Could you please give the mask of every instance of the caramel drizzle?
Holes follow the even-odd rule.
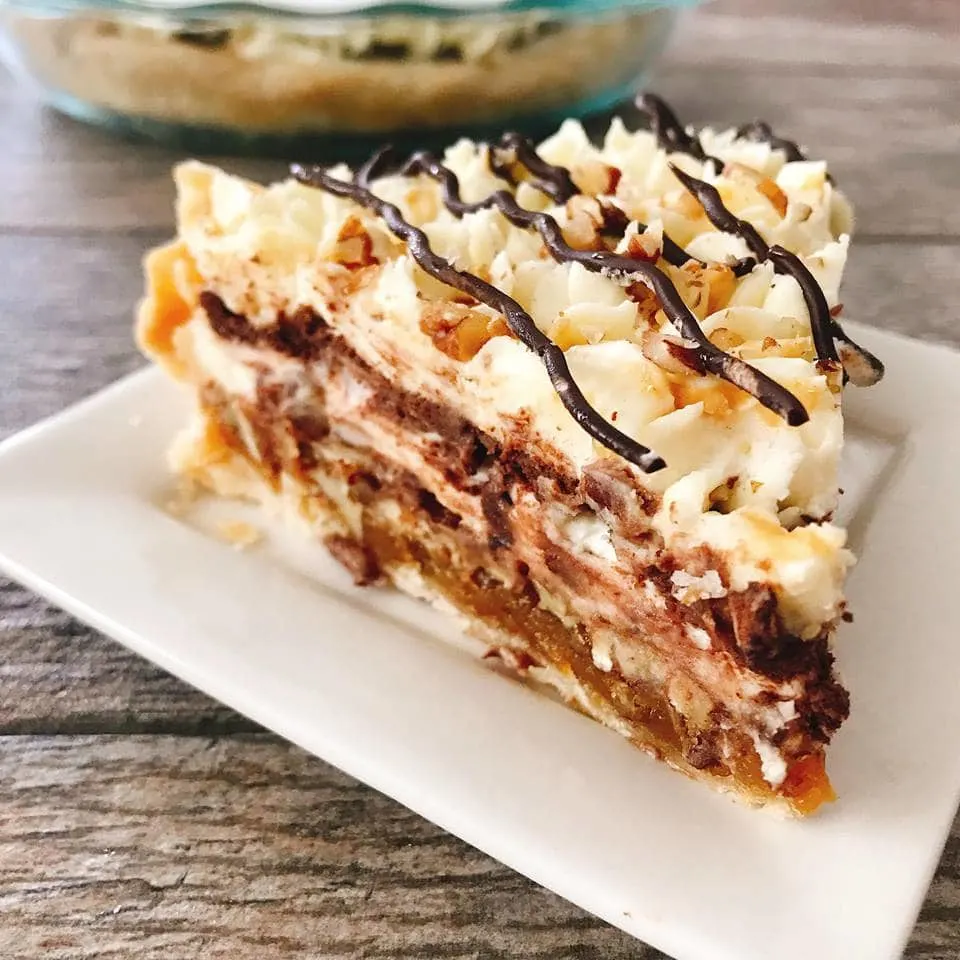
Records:
[[[560,263],[575,261],[590,271],[623,283],[637,277],[656,294],[666,314],[686,340],[696,345],[685,353],[686,364],[699,372],[709,372],[726,380],[757,399],[761,404],[776,413],[794,427],[809,420],[807,412],[800,401],[781,385],[744,361],[721,350],[710,341],[668,277],[652,263],[606,251],[583,251],[572,248],[565,241],[560,225],[550,214],[521,208],[510,191],[501,189],[474,203],[463,202],[457,175],[429,153],[421,152],[413,155],[399,170],[404,177],[424,173],[440,183],[444,205],[458,217],[494,207],[514,226],[536,229],[554,260]]]
[[[715,187],[686,173],[671,163],[671,170],[689,192],[697,199],[711,223],[719,230],[740,237],[758,260],[771,262],[776,273],[793,277],[799,285],[810,316],[811,329],[818,360],[839,362],[843,353],[843,366],[846,374],[856,386],[870,386],[878,382],[884,374],[884,366],[878,358],[848,337],[838,322],[831,316],[830,309],[821,287],[803,261],[795,254],[778,245],[769,246],[753,225],[735,216],[725,205]],[[841,352],[837,350],[836,340],[841,341]]]
[[[573,379],[563,351],[537,328],[532,318],[518,303],[502,291],[473,274],[458,269],[433,251],[424,232],[406,221],[398,207],[377,197],[364,183],[373,178],[387,155],[384,150],[361,168],[365,180],[344,181],[331,176],[319,166],[306,167],[295,163],[290,170],[299,182],[351,200],[380,217],[395,236],[405,242],[412,257],[424,271],[441,282],[471,296],[503,315],[512,333],[540,358],[563,405],[579,425],[597,441],[650,474],[666,467],[664,459],[613,426],[591,406]]]

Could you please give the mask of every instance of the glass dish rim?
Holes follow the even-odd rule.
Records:
[[[110,15],[126,15],[137,19],[203,20],[208,22],[257,16],[282,19],[338,22],[372,20],[388,16],[426,19],[495,18],[499,16],[539,12],[560,17],[579,18],[616,13],[671,11],[679,12],[702,4],[708,0],[504,0],[500,3],[475,7],[459,6],[456,0],[438,3],[431,0],[380,0],[348,10],[324,11],[310,9],[308,0],[301,6],[290,0],[282,6],[271,5],[267,0],[216,0],[212,2],[179,2],[175,0],[154,3],[135,0],[0,0],[0,9],[27,15],[64,16],[89,14]]]

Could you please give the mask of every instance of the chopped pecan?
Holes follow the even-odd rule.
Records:
[[[336,245],[332,259],[346,267],[352,269],[373,265],[378,262],[373,253],[373,241],[359,217],[351,215],[342,225],[337,237]]]
[[[576,166],[572,171],[573,181],[583,194],[594,196],[607,196],[615,194],[618,185],[622,176],[622,170],[598,160],[590,160]]]
[[[729,179],[752,186],[762,195],[768,199],[781,218],[787,214],[788,198],[775,181],[755,169],[736,162],[730,162],[724,167],[723,175]]]
[[[491,316],[484,311],[454,302],[433,302],[425,304],[420,321],[420,329],[430,337],[437,348],[453,359],[464,361],[471,360],[492,337],[509,334],[509,329],[501,316]]]

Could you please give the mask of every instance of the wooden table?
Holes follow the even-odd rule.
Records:
[[[390,801],[194,691],[11,583],[0,581],[0,956],[6,958],[330,958],[616,960],[660,955],[555,897]],[[859,230],[844,296],[849,315],[917,336],[960,344],[957,305],[960,246],[960,12],[954,2],[721,0],[691,18],[658,75],[657,85],[691,121],[732,122],[763,115],[832,161],[837,177],[858,205]],[[131,307],[140,290],[139,259],[145,248],[170,232],[172,152],[124,143],[39,109],[4,73],[0,75],[0,435],[7,435],[105,385],[141,363],[130,340]],[[960,827],[957,823],[907,953],[910,958],[960,960]],[[268,176],[270,164],[232,164]]]

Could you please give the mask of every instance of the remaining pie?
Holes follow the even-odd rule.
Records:
[[[661,100],[640,98],[653,130],[632,132],[615,120],[599,147],[572,121],[538,147],[511,133],[492,145],[461,141],[440,157],[380,152],[358,170],[295,167],[290,180],[265,188],[193,162],[177,169],[179,237],[147,257],[148,291],[138,322],[144,350],[196,393],[196,414],[172,452],[175,469],[215,493],[277,506],[325,544],[361,585],[385,583],[463,614],[504,665],[554,687],[572,704],[683,772],[754,801],[808,814],[834,795],[824,768],[824,748],[848,713],[848,696],[834,674],[830,635],[845,612],[842,588],[851,557],[835,524],[844,384],[868,385],[883,374],[879,361],[850,341],[839,325],[838,291],[851,227],[851,211],[824,168],[758,122],[733,131],[689,133]]]

